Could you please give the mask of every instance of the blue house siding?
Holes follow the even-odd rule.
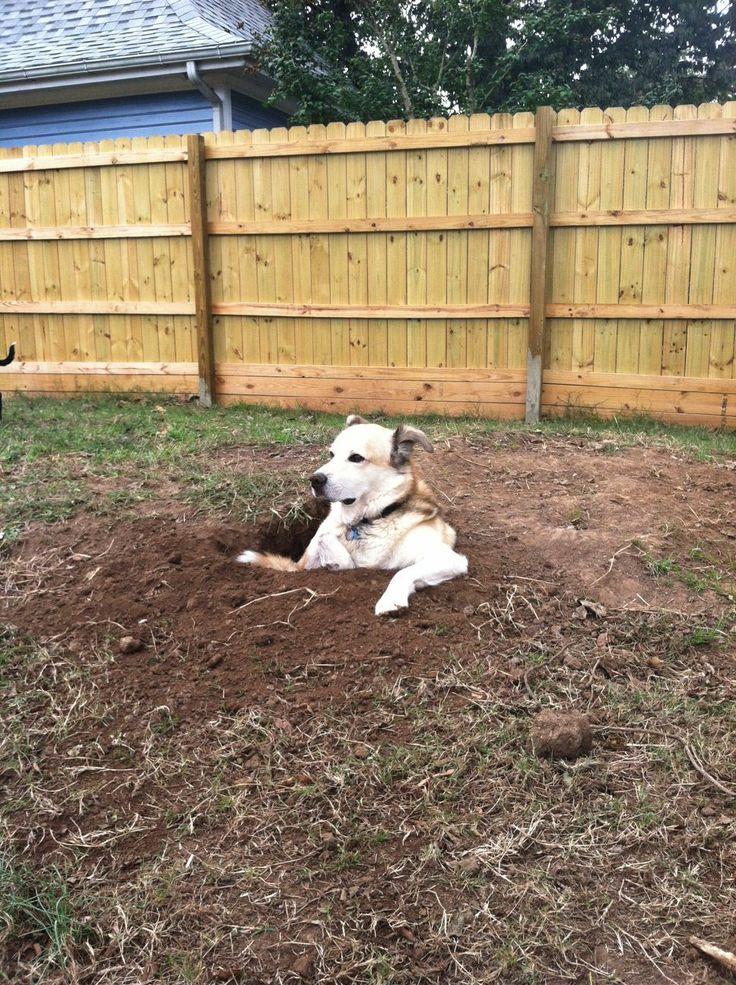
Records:
[[[213,125],[213,110],[209,102],[197,90],[156,94],[148,94],[0,111],[0,146],[21,146],[31,144],[45,144],[171,134],[181,134],[212,131]],[[240,93],[232,92],[233,129],[269,128],[285,124],[289,118],[279,111],[264,107]]]
[[[287,115],[269,107],[264,107],[254,100],[232,90],[232,110],[233,130],[248,130],[262,128],[272,128],[287,125],[289,120]]]
[[[203,132],[212,130],[212,106],[199,92],[185,91],[159,94],[148,94],[0,111],[0,146],[20,146],[28,144],[50,144],[62,142],[87,141],[128,137]]]

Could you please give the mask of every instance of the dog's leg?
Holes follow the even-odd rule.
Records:
[[[355,567],[355,563],[346,548],[332,532],[318,533],[308,547],[299,563],[302,568],[309,570],[320,568],[325,568],[333,571],[340,570],[348,570]]]
[[[408,606],[410,596],[417,590],[429,586],[434,586],[468,572],[467,558],[448,548],[442,548],[435,553],[420,558],[413,564],[397,572],[391,580],[384,593],[375,606],[375,614],[380,615],[391,614]]]

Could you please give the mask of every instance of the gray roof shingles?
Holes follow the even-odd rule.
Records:
[[[0,0],[0,78],[24,78],[90,71],[118,64],[152,64],[221,53],[226,54],[241,50],[268,27],[269,13],[258,0],[34,0]]]

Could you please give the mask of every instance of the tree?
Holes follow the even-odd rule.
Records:
[[[736,87],[736,0],[675,0],[669,3],[654,0],[361,0],[269,0],[274,22],[269,36],[261,40],[257,52],[262,67],[277,83],[271,100],[293,100],[298,106],[293,121],[305,123],[445,115],[449,112],[519,111],[545,104],[561,107],[696,102],[733,97]]]

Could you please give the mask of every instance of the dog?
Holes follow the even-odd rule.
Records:
[[[310,481],[313,496],[331,503],[329,512],[298,562],[276,555],[246,550],[236,558],[237,562],[283,571],[298,571],[325,568],[335,571],[357,568],[370,568],[397,571],[375,606],[375,615],[390,615],[407,608],[410,596],[418,589],[436,585],[467,573],[468,559],[455,551],[456,532],[442,517],[436,500],[414,466],[413,454],[417,446],[430,453],[435,449],[422,430],[403,424],[394,430],[369,422],[356,415],[347,417],[346,427],[332,443],[329,460],[312,475]]]

